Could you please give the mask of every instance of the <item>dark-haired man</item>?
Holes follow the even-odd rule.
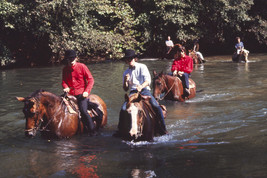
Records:
[[[177,54],[177,57],[173,62],[171,69],[173,75],[175,76],[179,76],[182,80],[184,85],[185,91],[188,94],[186,95],[190,95],[189,84],[189,76],[190,74],[193,70],[193,61],[191,57],[187,56],[185,52],[185,48],[183,47],[175,47],[175,51],[177,51],[176,56]]]
[[[91,136],[92,135],[96,135],[94,124],[92,119],[88,113],[87,111],[88,107],[88,100],[87,98],[91,91],[93,87],[94,83],[94,79],[90,71],[86,65],[78,62],[76,51],[72,50],[66,50],[65,52],[64,61],[66,65],[63,69],[62,76],[62,83],[63,91],[75,96],[77,98],[79,109],[81,113],[83,123],[88,130]]]

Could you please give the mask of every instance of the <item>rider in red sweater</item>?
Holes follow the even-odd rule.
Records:
[[[177,56],[178,56],[173,62],[171,69],[173,75],[175,76],[179,76],[182,80],[184,85],[185,91],[188,95],[190,95],[189,84],[189,76],[190,74],[193,70],[193,61],[191,57],[187,56],[185,52],[185,48],[183,47],[176,47],[177,52]]]
[[[86,65],[82,63],[77,62],[77,56],[75,51],[73,50],[68,50],[65,52],[65,56],[64,61],[65,61],[67,65],[63,68],[62,79],[62,83],[63,91],[75,96],[77,98],[79,109],[81,113],[82,117],[82,121],[85,126],[88,130],[91,136],[92,135],[96,135],[94,124],[92,119],[88,113],[87,111],[88,107],[88,100],[87,98],[90,93],[92,88],[93,88],[94,83],[94,79],[91,73]]]

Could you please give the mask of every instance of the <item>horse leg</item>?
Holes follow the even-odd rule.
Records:
[[[79,98],[78,96],[78,105],[81,112],[82,120],[82,121],[86,128],[87,126],[88,131],[94,134],[93,131],[94,133],[95,127],[93,121],[93,120],[87,111],[88,107],[88,102],[87,98],[83,98],[81,95]]]

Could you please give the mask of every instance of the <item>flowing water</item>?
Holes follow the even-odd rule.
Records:
[[[267,177],[267,71],[267,54],[252,54],[249,58],[250,62],[246,64],[242,63],[231,63],[231,56],[214,56],[206,58],[207,62],[203,65],[195,65],[191,77],[196,83],[198,92],[196,97],[183,103],[167,101],[161,101],[168,109],[166,123],[169,135],[155,138],[155,142],[126,142],[112,136],[117,127],[120,108],[124,100],[124,92],[122,88],[122,73],[127,68],[126,64],[119,62],[88,65],[95,79],[95,84],[92,92],[98,95],[106,102],[108,109],[108,124],[98,137],[90,137],[86,135],[79,135],[70,139],[56,140],[49,140],[41,138],[39,133],[34,139],[25,138],[24,133],[25,120],[22,112],[23,104],[15,99],[16,96],[27,96],[36,90],[42,88],[58,95],[62,94],[61,83],[61,71],[63,66],[41,68],[2,70],[0,76],[0,88],[1,92],[0,101],[0,177],[135,177],[191,177],[234,177]],[[170,72],[171,60],[164,60],[145,59],[140,62],[147,64],[152,75],[152,70]]]

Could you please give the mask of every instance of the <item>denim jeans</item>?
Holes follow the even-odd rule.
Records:
[[[142,95],[146,96],[150,96],[150,104],[151,104],[153,108],[156,113],[157,116],[159,116],[162,131],[166,132],[166,128],[163,114],[162,109],[158,103],[149,90],[145,89],[144,89],[139,93]],[[130,95],[138,92],[136,91],[138,90],[132,90],[130,93]],[[126,110],[126,104],[125,102],[122,108],[124,110]]]
[[[189,90],[189,80],[190,74],[186,73],[185,73],[180,77],[179,77],[182,81],[183,86],[184,88],[188,88]],[[167,74],[173,76],[173,74],[171,73],[169,73]]]
[[[182,80],[184,84],[184,88],[188,88],[189,90],[189,75],[191,74],[185,73],[184,73],[181,78],[181,80]]]

